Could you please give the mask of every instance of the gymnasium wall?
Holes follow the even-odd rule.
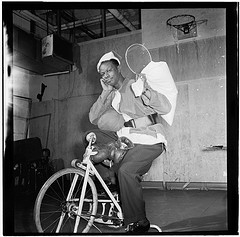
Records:
[[[171,127],[165,123],[165,127],[167,131],[168,148],[167,152],[155,160],[149,172],[144,177],[144,181],[185,182],[227,182],[227,155],[226,150],[204,151],[206,147],[218,145],[227,146],[226,141],[226,46],[225,9],[154,9],[154,10],[142,10],[142,39],[144,44],[150,49],[154,61],[166,61],[169,67],[177,86],[178,92],[178,97],[176,111],[174,121]],[[190,14],[195,16],[196,20],[207,20],[207,24],[204,23],[197,26],[197,37],[181,40],[177,40],[173,36],[174,30],[166,26],[166,20],[174,15]]]

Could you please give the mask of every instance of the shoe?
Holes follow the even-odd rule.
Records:
[[[150,228],[150,222],[146,219],[142,220],[141,220],[137,222],[129,224],[125,230],[126,230],[126,234],[133,234],[140,233],[144,233],[148,232],[148,231]]]

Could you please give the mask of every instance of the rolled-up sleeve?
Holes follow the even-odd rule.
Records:
[[[104,113],[111,107],[112,96],[112,92],[108,93],[103,93],[99,96],[97,100],[92,106],[90,109],[89,115],[89,119],[92,124],[97,125],[99,119],[102,115]]]

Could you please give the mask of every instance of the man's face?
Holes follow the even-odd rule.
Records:
[[[107,61],[102,63],[99,69],[99,72],[105,84],[113,86],[117,85],[119,78],[119,68],[110,61]]]

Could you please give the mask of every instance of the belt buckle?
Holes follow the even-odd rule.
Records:
[[[136,128],[136,127],[134,119],[132,119],[124,123],[124,126],[127,127],[131,127]]]
[[[133,128],[136,128],[136,125],[134,119],[131,119],[130,121],[132,125]]]
[[[151,114],[147,116],[150,120],[152,123],[152,125],[156,124],[156,121],[157,113],[153,113],[155,114]]]

